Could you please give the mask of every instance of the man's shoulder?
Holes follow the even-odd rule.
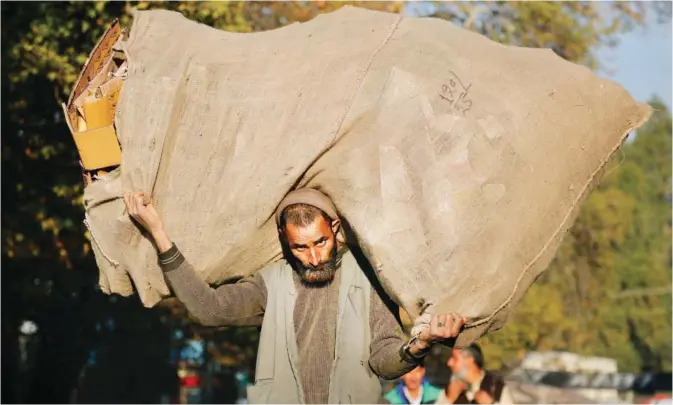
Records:
[[[258,273],[261,277],[266,278],[277,275],[281,274],[282,270],[289,266],[289,263],[283,258],[279,259],[279,260],[272,262],[268,264],[258,271]]]
[[[484,380],[489,380],[493,382],[504,382],[504,378],[501,374],[488,371],[484,371]]]

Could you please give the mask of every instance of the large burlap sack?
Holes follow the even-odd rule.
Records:
[[[155,248],[127,217],[121,195],[128,191],[151,191],[171,237],[207,282],[215,283],[250,274],[282,256],[272,215],[277,205],[292,187],[317,187],[332,197],[386,290],[414,318],[424,311],[457,311],[469,317],[469,326],[458,339],[461,345],[501,326],[536,277],[546,268],[581,203],[628,132],[646,121],[650,107],[636,103],[622,88],[556,56],[552,51],[504,46],[438,19],[419,19],[346,7],[337,12],[270,32],[241,34],[218,31],[167,11],[137,12],[125,48],[129,69],[118,106],[116,125],[123,153],[121,167],[85,189],[86,216],[105,292],[129,295],[136,288],[146,306],[152,306],[169,292],[157,263]]]

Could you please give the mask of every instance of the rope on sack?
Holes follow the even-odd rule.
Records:
[[[119,267],[120,263],[112,258],[106,254],[94,233],[90,225],[89,224],[89,217],[87,212],[85,212],[85,219],[83,222],[87,228],[91,236],[91,240],[95,243],[99,250],[102,254],[104,258],[110,262],[113,266],[118,267]]]
[[[414,325],[411,330],[411,335],[413,338],[417,338],[423,330],[429,328],[432,317],[434,313],[434,304],[426,304],[422,310],[421,315],[417,317],[414,321]]]
[[[467,327],[474,327],[485,323],[491,320],[499,312],[507,306],[512,300],[519,287],[521,281],[528,271],[550,247],[558,235],[565,229],[570,218],[576,208],[598,176],[604,169],[613,155],[619,150],[621,144],[617,144],[608,155],[605,159],[602,160],[598,167],[591,175],[580,191],[576,198],[571,205],[563,219],[552,235],[534,258],[524,267],[517,280],[511,293],[505,301],[489,316],[485,318],[465,326]]]
[[[569,220],[574,210],[588,191],[598,175],[604,170],[610,159],[616,152],[620,150],[621,144],[617,144],[612,150],[605,159],[601,161],[598,167],[591,175],[582,188],[580,192],[563,219],[552,235],[538,253],[523,269],[516,281],[513,289],[507,299],[487,317],[464,325],[465,328],[470,328],[478,326],[488,322],[492,319],[511,302],[519,287],[521,281],[528,271],[547,250],[551,245],[561,231],[565,230],[565,225]],[[420,315],[414,322],[414,326],[411,332],[412,336],[419,334],[424,328],[428,328],[434,311],[434,304],[428,303],[422,310]]]

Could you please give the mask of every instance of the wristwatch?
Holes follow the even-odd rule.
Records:
[[[422,349],[415,355],[411,353],[411,346],[418,340],[418,336],[414,336],[406,343],[400,348],[400,354],[402,358],[406,361],[410,363],[418,363],[426,357],[430,351],[432,345],[428,345],[425,349]]]

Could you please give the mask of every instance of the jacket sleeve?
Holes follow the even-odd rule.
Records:
[[[372,289],[372,293],[370,313],[370,325],[372,338],[370,346],[370,356],[369,363],[371,368],[377,376],[387,380],[396,379],[415,368],[417,364],[408,362],[401,357],[400,352],[401,347],[407,342],[407,338],[401,326],[393,314],[381,299],[375,289]]]
[[[193,268],[174,244],[169,250],[159,255],[159,262],[168,283],[171,287],[175,295],[186,307],[190,314],[202,324],[208,326],[261,326],[265,310],[267,295],[266,287],[260,273],[242,279],[236,283],[223,285],[216,288],[211,287],[199,277]]]

